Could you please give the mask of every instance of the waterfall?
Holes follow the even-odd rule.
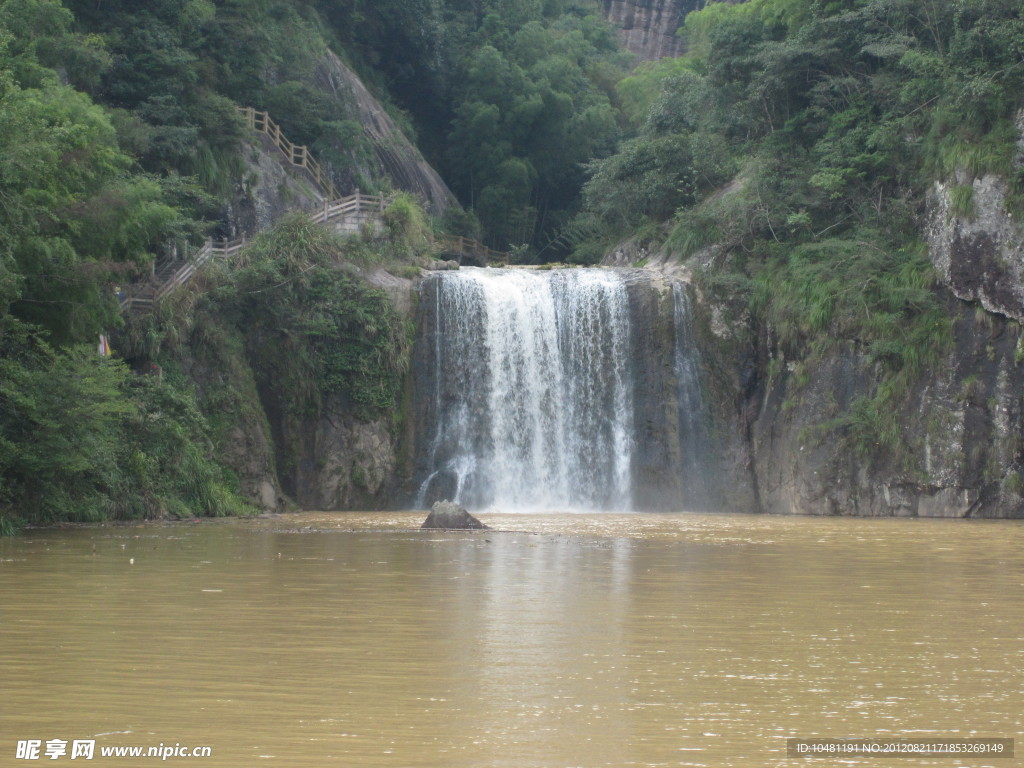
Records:
[[[414,466],[411,480],[412,502],[421,509],[440,499],[450,499],[470,509],[527,510],[720,510],[724,493],[703,362],[696,337],[689,289],[683,284],[640,269],[466,269],[430,274],[421,284],[418,336],[414,352]]]
[[[530,509],[628,509],[632,506],[634,410],[630,361],[634,346],[625,280],[619,273],[606,270],[550,270],[465,269],[431,276],[424,284],[423,298],[433,302],[432,327],[426,328],[424,363],[433,370],[428,380],[433,391],[422,395],[423,419],[429,439],[416,501],[421,508],[440,498],[450,498],[469,508]]]
[[[694,336],[689,295],[681,284],[675,283],[673,287],[673,305],[674,343],[673,370],[676,380],[676,400],[678,408],[678,426],[680,453],[680,470],[683,500],[689,509],[707,509],[715,506],[711,480],[716,476],[707,458],[707,447],[709,443],[709,415],[702,389],[701,358]]]

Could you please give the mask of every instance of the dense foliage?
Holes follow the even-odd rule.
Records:
[[[92,40],[70,33],[71,15],[55,0],[7,0],[0,4],[0,271],[0,313],[46,328],[52,341],[62,344],[89,338],[116,320],[116,305],[110,285],[135,273],[134,267],[150,262],[154,246],[188,229],[179,211],[168,204],[169,192],[161,180],[139,172],[120,147],[108,113],[70,85],[62,83],[56,71],[43,65],[44,60],[61,67],[75,65],[82,51],[94,51]]]
[[[120,144],[110,113],[77,88],[91,88],[112,60],[97,38],[73,32],[73,15],[56,0],[6,0],[0,4],[0,527],[10,528],[10,514],[24,521],[82,520],[161,515],[225,514],[243,508],[223,470],[212,459],[205,423],[186,392],[155,379],[132,376],[124,363],[97,356],[98,334],[118,327],[120,320],[114,289],[152,261],[156,247],[196,231],[188,206],[175,204],[189,195],[187,182],[145,174]]]
[[[477,213],[488,245],[501,249],[520,244],[547,245],[575,209],[586,161],[609,154],[619,134],[614,84],[624,73],[628,59],[618,47],[614,32],[604,21],[599,3],[564,0],[486,0],[469,3],[462,0],[392,0],[381,2],[322,0],[318,6],[349,48],[387,74],[390,91],[412,114],[424,149],[466,206]]]
[[[223,464],[221,442],[230,429],[209,401],[235,397],[209,386],[201,394],[175,358],[184,348],[161,342],[188,334],[173,310],[134,323],[124,331],[116,288],[138,278],[168,246],[197,240],[241,177],[241,127],[235,101],[282,111],[297,139],[315,140],[317,132],[344,131],[345,103],[312,93],[313,64],[325,46],[323,30],[311,3],[103,2],[0,0],[0,532],[19,522],[229,514],[245,510],[237,479]],[[302,333],[316,340],[324,391],[343,391],[361,413],[376,413],[393,399],[394,382],[375,377],[386,353],[363,326],[376,323],[388,339],[388,316],[357,279],[325,268],[308,274],[324,279],[310,287],[336,314],[302,313]],[[421,246],[425,229],[422,210],[401,200],[389,214],[390,249],[403,252]],[[131,364],[96,354],[99,334],[116,337],[116,348]],[[253,316],[270,317],[258,305],[271,295],[254,292],[246,305]],[[252,404],[231,402],[233,415],[244,413]],[[289,292],[293,309],[303,303]],[[253,265],[238,278],[253,277]]]
[[[187,387],[163,381],[157,376],[133,376],[123,362],[97,356],[95,348],[79,345],[56,351],[24,325],[8,319],[0,347],[0,517],[36,523],[64,520],[90,521],[163,516],[187,517],[238,513],[246,508],[230,475],[213,460],[207,426]]]
[[[582,163],[610,152],[618,133],[613,89],[625,62],[596,2],[559,0],[510,2],[443,0],[364,2],[360,0],[264,0],[260,2],[189,0],[159,2],[66,0],[79,28],[109,59],[108,66],[96,66],[87,86],[93,97],[113,108],[119,134],[148,172],[195,175],[209,191],[225,195],[240,169],[236,143],[241,131],[234,103],[270,110],[292,140],[309,146],[346,181],[371,191],[381,180],[365,177],[366,138],[346,97],[324,88],[324,54],[329,46],[341,51],[386,97],[389,93],[411,115],[412,123],[397,115],[407,128],[416,127],[423,149],[483,225],[483,237],[494,246],[545,241],[574,207],[583,178]]]
[[[287,218],[272,231],[260,237],[240,255],[240,259],[210,298],[244,332],[253,369],[264,391],[272,393],[282,409],[297,417],[318,412],[326,396],[339,395],[359,418],[372,419],[395,411],[402,386],[410,339],[405,326],[382,291],[369,287],[343,265],[369,258],[358,242],[339,238],[298,213]]]
[[[1024,21],[1019,3],[1008,0],[929,0],[853,0],[825,3],[802,0],[752,0],[740,5],[715,4],[688,17],[686,29],[694,51],[687,58],[648,67],[620,83],[639,129],[617,155],[595,164],[586,191],[589,207],[607,225],[622,225],[611,211],[628,210],[630,219],[646,215],[662,221],[681,211],[678,223],[683,230],[696,229],[693,205],[715,197],[723,182],[736,177],[743,187],[742,206],[711,218],[730,244],[748,247],[757,240],[810,242],[865,228],[872,230],[872,240],[902,241],[914,229],[927,183],[962,169],[969,178],[989,171],[1012,176],[1015,147],[1014,117],[1024,95]]]
[[[705,286],[746,302],[777,360],[811,361],[840,343],[850,344],[881,372],[877,393],[837,421],[858,447],[898,443],[898,401],[922,365],[935,361],[951,340],[950,322],[931,287],[935,278],[919,240],[927,190],[935,179],[955,180],[954,206],[959,214],[972,215],[971,181],[986,172],[1002,175],[1019,196],[1024,180],[1016,156],[1015,116],[1024,103],[1024,9],[1015,0],[750,0],[740,5],[712,4],[686,18],[690,55],[641,68],[618,86],[636,130],[614,156],[593,163],[584,191],[586,209],[564,236],[577,244],[575,260],[588,262],[603,253],[602,245],[639,230],[682,258],[696,256]]]

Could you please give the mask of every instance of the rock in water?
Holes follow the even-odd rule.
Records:
[[[464,509],[449,501],[439,501],[433,504],[432,510],[420,528],[427,529],[456,529],[460,530],[489,529],[487,525],[483,524]]]

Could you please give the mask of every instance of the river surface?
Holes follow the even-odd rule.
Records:
[[[461,768],[580,768],[646,766],[824,766],[845,761],[786,758],[786,738],[1012,737],[1024,751],[1024,526],[1020,522],[768,517],[732,515],[480,515],[497,530],[467,533],[418,531],[423,514],[307,514],[270,519],[32,531],[0,542],[0,765],[40,764],[14,759],[17,740],[96,740],[95,765],[155,764],[160,760],[100,759],[100,745],[210,745],[210,759],[169,758],[165,764]],[[845,760],[852,766],[1021,766],[1019,758]]]

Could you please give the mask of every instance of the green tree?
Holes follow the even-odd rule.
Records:
[[[5,354],[0,359],[0,474],[4,479],[5,502],[33,520],[50,521],[73,515],[81,519],[100,519],[105,486],[116,471],[120,422],[131,410],[120,392],[128,372],[122,364],[99,357],[93,347],[76,347],[57,353],[19,323],[8,321],[4,329],[3,344]]]
[[[232,483],[210,455],[209,429],[197,409],[191,394],[154,378],[133,376],[123,362],[97,355],[94,346],[76,345],[56,352],[37,331],[10,317],[0,326],[0,516],[38,523],[68,520],[92,521],[115,518],[236,514],[245,508]]]
[[[526,3],[485,15],[479,31],[488,42],[476,48],[466,61],[449,141],[448,162],[452,181],[463,200],[476,209],[488,241],[498,248],[521,242],[538,243],[551,236],[574,206],[584,179],[583,166],[593,158],[610,152],[618,135],[617,114],[599,76],[615,57],[614,42],[589,15],[564,14],[545,19],[539,4]]]
[[[337,395],[349,403],[357,416],[372,420],[396,409],[407,359],[408,336],[402,323],[383,291],[369,287],[339,266],[347,250],[358,247],[352,242],[342,241],[298,213],[283,220],[275,229],[259,237],[243,254],[243,260],[216,295],[238,328],[245,328],[249,353],[260,384],[273,394],[282,412],[298,417],[319,410],[326,396]],[[406,201],[388,212],[388,224],[398,238],[415,237],[422,213],[411,210]]]
[[[160,183],[132,172],[132,161],[120,151],[114,129],[105,113],[84,94],[59,83],[52,70],[33,87],[23,87],[16,78],[17,69],[9,48],[0,47],[0,201],[0,229],[5,235],[2,253],[5,273],[2,310],[49,330],[57,344],[86,340],[115,323],[117,311],[109,285],[128,276],[128,269],[152,260],[152,250],[180,225],[180,215],[164,202]]]

